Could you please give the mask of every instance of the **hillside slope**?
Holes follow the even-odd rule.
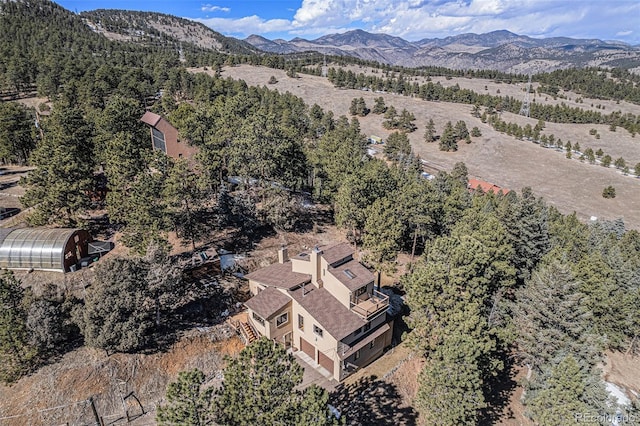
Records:
[[[231,37],[227,37],[200,23],[170,15],[153,12],[143,12],[107,9],[101,9],[82,13],[81,16],[87,25],[95,31],[102,34],[111,39],[121,39],[146,44],[186,43],[205,49],[209,49],[225,53],[250,54],[258,52],[257,48],[246,42]]]

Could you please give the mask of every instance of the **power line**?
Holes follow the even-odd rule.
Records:
[[[525,97],[524,98],[519,114],[529,118],[530,114],[530,102],[531,80],[531,74],[529,74],[529,78],[526,87]]]

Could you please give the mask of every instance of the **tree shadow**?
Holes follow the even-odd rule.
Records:
[[[479,425],[491,425],[496,424],[505,419],[515,419],[515,416],[510,406],[510,399],[518,384],[515,378],[517,373],[512,358],[505,356],[505,368],[501,373],[487,380],[487,387],[488,391],[485,392],[485,397],[487,404],[487,408],[483,410]]]
[[[339,386],[330,396],[330,403],[339,410],[346,419],[346,425],[387,425],[391,426],[404,425],[416,425],[418,413],[411,407],[401,407],[402,400],[394,384],[379,380],[374,376],[359,379],[355,384]]]

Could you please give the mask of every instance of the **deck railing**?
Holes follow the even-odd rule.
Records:
[[[350,303],[351,310],[367,321],[369,321],[387,309],[389,305],[389,297],[386,295],[376,290],[363,297],[358,297],[355,301]]]

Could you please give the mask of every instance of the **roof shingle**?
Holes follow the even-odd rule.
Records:
[[[288,292],[315,320],[317,324],[338,341],[349,335],[359,328],[365,325],[366,321],[343,305],[324,288],[319,289],[312,285],[309,285],[304,287],[304,296],[302,287]]]
[[[346,243],[341,243],[336,245],[328,247],[321,247],[322,252],[323,250],[322,256],[328,264],[332,265],[334,263],[353,255],[354,251],[350,244]]]
[[[245,302],[245,306],[255,312],[263,318],[268,319],[284,307],[291,301],[290,297],[273,287],[267,287],[255,296]]]
[[[245,275],[245,278],[255,281],[266,286],[278,287],[279,288],[290,289],[311,281],[311,276],[307,274],[292,272],[292,265],[290,261],[283,263],[276,263],[257,270],[249,274]]]
[[[375,277],[367,268],[355,260],[351,260],[334,268],[330,267],[328,271],[330,273],[334,276],[346,287],[351,291],[354,291],[373,281]]]

